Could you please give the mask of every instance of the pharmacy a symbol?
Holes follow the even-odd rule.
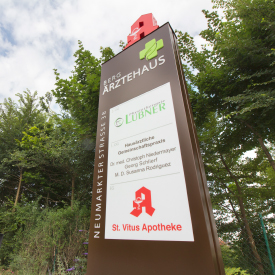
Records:
[[[133,202],[133,206],[134,210],[129,214],[131,214],[136,217],[138,217],[142,212],[142,207],[145,207],[145,211],[148,215],[152,216],[155,210],[156,209],[152,207],[151,196],[151,191],[148,189],[144,187],[141,188],[135,192],[135,199]]]

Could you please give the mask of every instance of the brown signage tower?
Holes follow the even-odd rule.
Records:
[[[87,275],[147,275],[151,274],[164,275],[171,274],[176,275],[185,274],[189,275],[225,274],[203,166],[190,104],[186,87],[175,35],[169,24],[165,24],[102,65],[102,69],[97,132],[92,209],[91,217]]]

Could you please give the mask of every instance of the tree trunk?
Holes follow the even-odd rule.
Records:
[[[16,206],[19,199],[19,196],[21,188],[22,178],[23,172],[23,168],[20,168],[20,174],[18,187],[15,201],[14,206],[15,207]],[[14,207],[13,211],[16,209]]]
[[[269,151],[265,145],[261,136],[257,138],[259,139],[258,140],[260,144],[260,145],[267,157],[270,164],[274,171],[275,171],[275,164],[273,159],[270,153],[269,152]]]
[[[73,207],[74,195],[75,181],[75,176],[72,176],[72,186],[71,201],[71,207],[73,211]]]
[[[260,134],[256,131],[255,130],[253,127],[246,122],[244,120],[244,122],[248,128],[250,128],[252,132],[256,135],[259,143],[267,158],[270,164],[274,171],[275,171],[275,163],[270,153],[269,152],[269,151],[265,145],[263,139]]]
[[[48,207],[49,196],[49,192],[48,190],[46,201],[46,207]]]
[[[233,212],[235,216],[238,221],[238,222],[240,225],[241,227],[242,225],[241,220],[238,213],[236,211],[232,201],[230,197],[228,197],[229,202],[231,206]]]
[[[221,160],[223,164],[230,176],[234,181],[236,185],[237,189],[237,194],[238,192],[237,198],[238,200],[241,213],[242,220],[247,233],[250,246],[253,254],[257,262],[256,263],[259,274],[264,275],[264,270],[261,259],[260,255],[258,254],[254,239],[248,221],[247,221],[245,209],[242,197],[242,191],[237,179],[235,175],[231,172],[224,159],[222,154],[220,154]]]

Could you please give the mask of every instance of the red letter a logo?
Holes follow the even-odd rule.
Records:
[[[133,202],[133,206],[134,210],[129,214],[131,214],[137,217],[142,213],[142,207],[146,207],[145,208],[146,213],[152,216],[155,210],[156,209],[152,207],[151,198],[151,191],[148,189],[144,187],[143,187],[136,191],[135,194],[135,199]],[[145,197],[145,199],[142,199],[142,193]]]

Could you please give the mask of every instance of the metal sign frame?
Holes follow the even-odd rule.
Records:
[[[225,274],[208,190],[191,108],[179,54],[175,35],[169,23],[162,26],[102,65],[102,69],[97,132],[95,165],[93,187],[93,195],[88,254],[88,262],[87,275],[105,275],[109,274],[116,275],[149,275],[153,274],[164,275],[171,274],[175,275],[184,274]],[[171,233],[171,240],[167,237],[159,237],[155,234],[155,239],[145,240],[142,235],[137,235],[139,239],[125,239],[121,233],[117,239],[113,238],[114,234],[110,231],[108,220],[107,197],[110,193],[109,187],[113,180],[110,175],[112,167],[110,166],[112,149],[109,142],[116,130],[110,123],[116,123],[116,127],[124,127],[125,119],[114,121],[109,120],[114,117],[109,111],[123,103],[136,99],[140,96],[146,96],[148,92],[167,84],[170,83],[171,96],[173,104],[180,151],[185,180],[186,187],[194,241],[183,241],[184,237],[178,242]],[[145,53],[141,53],[149,42],[155,44]],[[181,215],[181,209],[170,209],[170,211],[176,211]],[[171,191],[169,185],[168,180],[166,190]],[[155,200],[152,192],[152,208]],[[176,189],[172,191],[176,194],[181,192]],[[116,212],[115,216],[119,217],[122,213]],[[125,190],[125,199],[129,197]],[[129,216],[133,209],[129,209]],[[135,206],[134,201],[131,207]],[[133,193],[132,202],[135,195]],[[128,204],[124,206],[128,209]],[[180,224],[183,228],[185,224]]]

